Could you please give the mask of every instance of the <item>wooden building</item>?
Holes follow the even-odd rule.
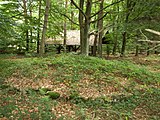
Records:
[[[80,47],[80,31],[78,30],[69,30],[67,31],[66,40],[66,46],[68,51],[74,51],[76,52]],[[62,34],[62,36],[58,35],[60,36],[56,36],[55,38],[48,38],[45,43],[46,46],[53,45],[57,47],[58,53],[60,53],[61,49],[63,49],[64,42],[64,38]],[[94,42],[94,37],[95,39],[94,35],[90,35],[89,41],[89,45],[92,46],[93,46]]]

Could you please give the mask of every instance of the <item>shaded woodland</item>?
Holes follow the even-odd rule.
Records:
[[[141,0],[137,1],[133,0],[111,0],[107,1],[103,0],[63,0],[59,1],[53,0],[38,0],[40,1],[32,0],[22,0],[24,1],[8,0],[10,1],[1,0],[0,7],[0,16],[1,14],[0,22],[1,29],[0,40],[0,49],[1,53],[15,53],[28,54],[26,53],[34,54],[38,53],[38,54],[42,55],[46,52],[45,49],[47,39],[55,39],[59,36],[64,43],[58,44],[53,43],[50,48],[52,53],[56,49],[61,50],[67,53],[69,48],[67,44],[67,31],[72,30],[79,30],[80,37],[79,35],[76,40],[80,42],[78,51],[80,54],[87,55],[90,53],[94,56],[102,57],[103,53],[108,55],[110,54],[115,55],[124,56],[129,53],[133,53],[137,55],[140,53],[146,54],[153,53],[159,53],[159,36],[160,35],[145,31],[145,29],[150,29],[159,32],[160,30],[158,23],[160,18],[159,7],[160,2],[156,0]],[[91,47],[89,44],[90,35],[94,36],[94,43]],[[148,40],[152,41],[154,42],[149,42]],[[73,48],[74,44],[71,47]]]
[[[0,120],[160,120],[160,27],[159,23],[160,19],[160,0],[0,0]]]

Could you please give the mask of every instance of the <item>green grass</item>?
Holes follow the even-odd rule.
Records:
[[[1,55],[0,64],[0,97],[1,95],[0,104],[0,118],[17,119],[42,119],[47,120],[52,119],[85,120],[98,119],[105,120],[106,118],[110,120],[112,119],[116,120],[123,119],[127,120],[132,119],[145,119],[149,120],[151,119],[156,120],[160,119],[159,115],[160,111],[160,102],[159,104],[160,96],[160,73],[152,71],[147,68],[157,68],[154,70],[158,70],[159,66],[154,64],[153,61],[159,62],[160,60],[158,56],[144,58],[152,63],[152,64],[139,64],[131,60],[109,60],[101,59],[93,57],[87,57],[78,55],[66,54],[61,55],[57,55],[49,56],[45,57],[15,58],[14,59],[10,56]],[[32,81],[38,83],[44,81],[51,81],[49,85],[53,84],[52,90],[54,91],[56,84],[60,85],[67,86],[64,90],[60,92],[61,96],[57,100],[52,99],[46,95],[43,95],[32,86],[33,84],[24,86]],[[83,97],[88,96],[93,92],[88,90],[90,90],[96,91],[95,94],[99,94],[95,97]],[[71,115],[65,111],[62,109],[69,109],[73,113]],[[104,94],[104,89],[106,89],[110,92],[108,94]],[[65,113],[58,113],[57,111],[62,111]],[[7,79],[10,82],[6,82]],[[57,116],[61,114],[61,117]],[[90,92],[89,94],[86,92]]]

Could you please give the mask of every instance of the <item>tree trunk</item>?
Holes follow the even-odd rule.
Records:
[[[115,39],[114,43],[113,50],[112,54],[115,55],[116,55],[116,53],[118,42],[118,35],[116,31]]]
[[[88,35],[90,26],[88,18],[85,20],[85,22],[83,34],[82,44],[81,45],[82,49],[81,54],[88,56],[89,52],[89,42]]]
[[[47,30],[47,26],[49,13],[50,4],[50,0],[46,0],[46,6],[45,11],[44,22],[43,26],[42,37],[40,47],[40,55],[43,55],[45,52],[45,35]]]
[[[99,31],[98,44],[98,57],[102,57],[102,41],[103,31],[102,32],[103,25],[103,19],[102,19],[98,21],[98,29],[100,32]],[[104,0],[101,0],[101,1],[100,5],[99,10],[103,9],[103,6]],[[98,17],[98,18],[102,18],[103,16],[103,10],[99,12]]]
[[[81,54],[88,56],[89,54],[89,38],[88,40],[89,36],[88,32],[89,34],[90,24],[90,20],[91,12],[92,4],[92,0],[87,0],[86,9],[85,16],[86,14],[84,25],[84,30],[83,35],[82,44],[81,47],[82,47],[81,51],[82,49]]]
[[[39,49],[40,41],[40,32],[41,18],[41,1],[43,0],[39,0],[39,8],[38,19],[38,23],[37,36],[37,53],[39,53]]]
[[[95,35],[93,47],[93,56],[96,56],[97,46],[97,39],[98,35],[96,33]]]
[[[150,52],[149,48],[150,50],[150,43],[148,43],[147,52],[147,56],[149,56]]]
[[[79,18],[80,32],[80,39],[81,51],[82,54],[82,44],[84,31],[84,24],[83,26],[84,21],[84,17],[80,10],[79,11]],[[80,0],[80,1],[79,5],[81,10],[83,10],[84,6],[84,0]]]
[[[138,56],[139,48],[138,44],[136,44],[136,52],[135,56]]]
[[[65,17],[64,24],[64,44],[63,42],[64,47],[64,51],[66,54],[66,46],[67,34],[67,22]],[[68,7],[67,3],[68,5],[68,0],[65,1],[65,5],[66,15],[67,13],[67,5]]]
[[[32,17],[32,8],[33,0],[30,0],[30,6],[29,10],[30,14],[30,22],[31,26],[33,24]],[[30,28],[30,41],[31,45],[30,43],[30,49],[34,48],[33,47],[33,36],[32,38],[33,34],[32,26]]]
[[[129,17],[136,3],[136,2],[131,0],[127,0],[126,3],[126,10],[125,23],[125,29],[123,33],[122,34],[123,38],[122,43],[121,56],[121,57],[124,56],[125,52],[126,44],[127,40],[126,36],[127,38],[127,26],[129,19]]]
[[[122,34],[122,44],[121,55],[119,56],[123,57],[125,53],[125,51],[127,39],[126,36],[127,38],[127,32],[126,31],[129,17],[130,13],[129,10],[131,6],[130,0],[127,0],[127,4],[126,2],[127,6],[126,4],[126,10],[127,12],[125,18],[125,29],[123,33]]]
[[[115,19],[114,24],[115,25],[116,23],[115,30],[115,34],[114,35],[115,39],[112,53],[114,56],[116,54],[118,42],[118,33],[119,27],[117,25],[119,22],[119,15],[120,14],[116,15],[114,19]],[[116,10],[119,14],[119,5],[118,3],[115,7]],[[115,1],[117,2],[118,0]]]
[[[139,52],[139,48],[138,39],[138,35],[136,38],[136,51],[135,56],[138,56]]]
[[[121,53],[121,57],[123,57],[125,53],[126,43],[126,37],[127,33],[125,32],[122,33],[123,38],[122,45]]]
[[[74,21],[74,14],[73,9],[71,12],[71,20]],[[71,21],[71,30],[75,29],[73,27],[73,23]],[[71,2],[71,9],[73,8],[73,4]]]
[[[29,38],[28,25],[28,20],[27,9],[26,2],[27,4],[26,0],[23,0],[23,5],[24,13],[25,25],[27,25],[27,28],[25,28],[26,42],[26,50],[28,53],[29,49]]]

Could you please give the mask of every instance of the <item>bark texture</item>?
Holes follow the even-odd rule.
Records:
[[[26,7],[27,1],[25,0],[23,0],[23,5],[24,13],[24,17],[25,25],[28,27],[28,20],[27,9],[27,5]],[[25,32],[26,46],[26,50],[28,53],[29,49],[29,35],[28,28],[26,28],[25,27]]]
[[[46,0],[46,6],[45,11],[44,22],[43,26],[42,37],[40,47],[40,55],[43,55],[45,52],[45,35],[47,30],[47,26],[49,13],[50,4],[50,0]]]

